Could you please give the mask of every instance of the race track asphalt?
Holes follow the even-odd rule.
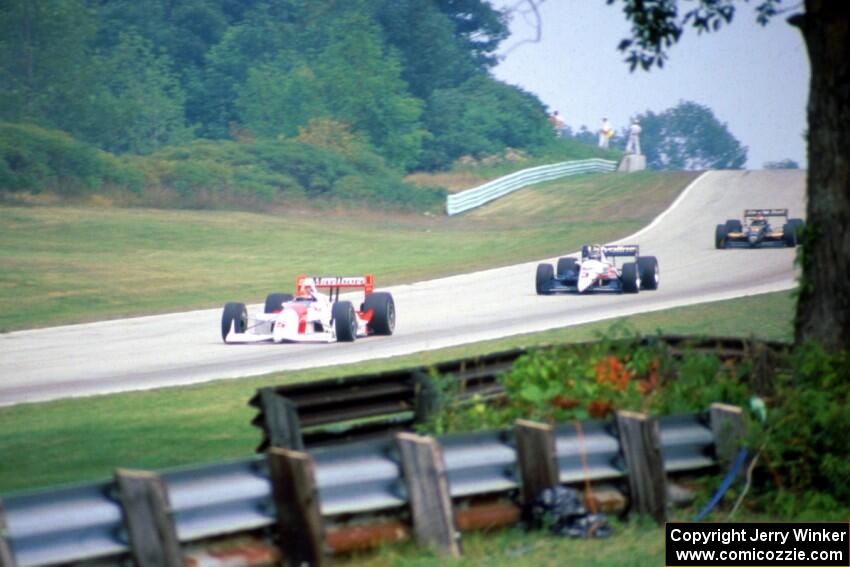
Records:
[[[261,344],[223,345],[220,336],[220,309],[196,311],[0,334],[0,405],[186,384],[382,358],[680,306],[789,289],[795,286],[794,248],[715,250],[714,226],[728,218],[739,218],[744,208],[789,208],[792,217],[805,216],[805,170],[768,170],[764,171],[712,171],[695,180],[668,209],[643,230],[618,242],[641,245],[641,254],[657,256],[661,270],[661,288],[632,295],[609,294],[536,296],[533,284],[537,261],[384,289],[393,292],[398,314],[396,332],[392,337],[373,337],[346,344]]]

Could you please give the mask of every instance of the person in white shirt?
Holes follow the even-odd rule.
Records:
[[[598,147],[604,149],[608,149],[609,145],[609,141],[613,134],[613,129],[610,123],[607,118],[603,118],[602,125],[598,133]]]
[[[634,120],[629,129],[629,135],[625,151],[629,154],[641,155],[640,141],[639,138],[642,130],[637,120]]]

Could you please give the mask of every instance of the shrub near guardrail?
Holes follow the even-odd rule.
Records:
[[[716,354],[685,350],[674,355],[665,341],[636,336],[624,339],[608,338],[592,343],[532,349],[515,361],[511,370],[499,376],[498,381],[504,388],[505,398],[489,405],[484,399],[458,401],[451,390],[457,386],[451,378],[436,381],[442,394],[441,410],[435,413],[426,429],[437,433],[507,426],[519,417],[548,422],[605,418],[619,410],[641,411],[662,415],[695,411],[717,401],[739,405],[746,403],[749,395],[746,383],[750,365],[747,360],[722,362]]]
[[[423,188],[404,182],[400,174],[369,148],[357,146],[350,149],[327,148],[293,139],[258,140],[242,143],[225,140],[199,140],[179,146],[168,146],[150,155],[114,155],[77,140],[65,132],[24,124],[0,123],[0,195],[15,197],[22,193],[48,193],[69,199],[102,192],[122,204],[175,208],[238,208],[263,209],[271,204],[311,203],[315,205],[344,205],[394,210],[439,210],[447,192],[439,188]]]

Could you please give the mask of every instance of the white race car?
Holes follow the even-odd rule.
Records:
[[[272,293],[267,296],[263,312],[249,318],[245,304],[232,302],[224,306],[221,322],[222,339],[226,343],[237,343],[271,341],[276,343],[287,342],[352,342],[358,337],[373,335],[393,335],[396,313],[391,293],[373,291],[374,283],[371,275],[357,277],[325,277],[297,276],[295,295],[280,293]],[[365,299],[357,310],[351,301],[338,299],[342,288],[356,288],[364,290]],[[329,289],[328,295],[321,294],[318,289]]]
[[[604,245],[583,245],[581,258],[563,257],[558,260],[556,269],[549,263],[538,264],[535,279],[537,295],[546,295],[558,292],[571,292],[586,293],[592,291],[605,291],[623,293],[636,293],[641,289],[656,290],[660,282],[660,273],[657,259],[653,256],[640,256],[638,245]],[[635,262],[626,262],[619,268],[615,261],[615,257],[635,257]]]

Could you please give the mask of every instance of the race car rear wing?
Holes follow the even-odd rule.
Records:
[[[743,214],[744,218],[748,218],[758,216],[756,215],[761,215],[766,217],[770,216],[779,217],[777,216],[788,217],[788,208],[783,208],[781,209],[745,209]]]
[[[639,245],[610,245],[608,246],[603,246],[602,250],[606,257],[618,257],[639,256]]]
[[[315,276],[299,275],[296,279],[296,297],[309,297],[308,288],[310,282],[316,289],[329,289],[332,291],[347,288],[356,288],[363,289],[367,296],[374,290],[374,279],[372,275],[357,276],[351,277],[329,276]]]

